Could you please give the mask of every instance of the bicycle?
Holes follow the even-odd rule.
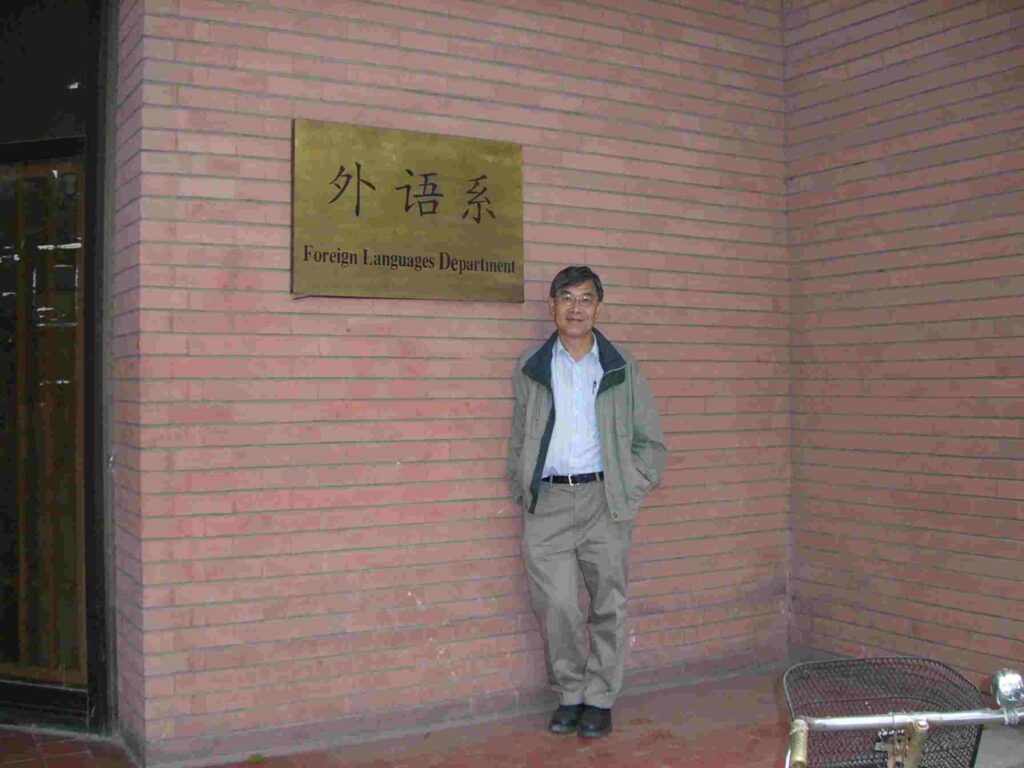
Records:
[[[879,658],[829,660],[799,664],[785,672],[784,686],[791,717],[790,746],[785,762],[787,768],[972,768],[975,764],[983,725],[991,723],[1018,726],[1024,718],[1024,681],[1016,671],[1001,668],[991,679],[990,690],[999,708],[987,709],[980,693],[974,685],[947,664],[915,657],[887,657]]]

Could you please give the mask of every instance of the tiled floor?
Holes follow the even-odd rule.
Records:
[[[210,768],[497,768],[767,768],[781,768],[787,744],[787,713],[781,691],[781,670],[620,698],[615,709],[614,732],[602,740],[584,740],[574,736],[556,736],[546,733],[547,713],[539,713],[466,726],[450,727],[391,739],[288,755],[248,755],[232,762],[210,760]],[[33,733],[0,726],[0,768],[134,768],[134,763],[115,743],[65,735]],[[1001,729],[991,738],[983,737],[977,768],[1024,768],[1024,729]]]
[[[0,727],[0,766],[8,768],[129,768],[134,765],[119,746],[110,742],[65,735],[34,733]]]
[[[601,740],[583,740],[573,735],[556,736],[546,733],[547,713],[490,722],[482,726],[463,726],[395,740],[282,759],[267,759],[266,768],[314,768],[344,766],[355,768],[563,768],[701,768],[774,768],[782,764],[787,730],[783,706],[776,691],[777,675],[740,677],[689,688],[667,690],[619,699],[615,709],[614,733]]]
[[[445,768],[644,768],[775,768],[782,764],[787,730],[778,673],[738,677],[686,688],[672,689],[621,698],[615,707],[614,733],[601,740],[584,740],[574,736],[556,736],[546,733],[547,712],[490,721],[480,725],[452,727],[404,737],[285,756],[250,755],[241,760],[221,765],[242,768]],[[30,733],[0,728],[0,768],[130,768],[131,760],[111,743]]]

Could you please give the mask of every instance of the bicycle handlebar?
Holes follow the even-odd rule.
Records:
[[[791,768],[807,768],[808,736],[810,731],[835,731],[881,729],[885,728],[900,729],[909,727],[924,732],[932,725],[978,725],[993,723],[1015,726],[1021,724],[1023,712],[1017,708],[1007,707],[1002,709],[985,709],[949,712],[893,713],[881,715],[829,717],[822,718],[802,717],[792,720],[790,734],[790,748],[787,765]],[[924,735],[920,738],[923,745]]]
[[[1006,725],[1019,725],[1022,713],[1015,709],[980,709],[975,710],[948,712],[893,713],[882,715],[831,717],[822,718],[806,717],[801,718],[811,731],[831,731],[885,728],[903,728],[914,722],[926,721],[931,725],[977,725],[989,723],[998,723]]]

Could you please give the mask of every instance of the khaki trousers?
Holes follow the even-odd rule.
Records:
[[[525,514],[522,552],[530,586],[531,601],[545,640],[549,681],[564,705],[586,704],[610,709],[621,688],[627,647],[626,618],[627,567],[632,535],[632,521],[612,521],[601,480],[576,486],[558,485],[542,482],[534,514]],[[578,603],[578,578],[581,573],[590,599],[590,613],[585,622]],[[584,628],[589,632],[589,652],[585,651]]]

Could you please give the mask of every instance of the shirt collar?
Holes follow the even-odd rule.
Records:
[[[559,337],[556,336],[552,351],[553,357],[562,353],[572,361],[572,357],[564,347]],[[598,345],[596,337],[592,333],[592,344],[590,349],[579,362],[581,362],[588,357],[593,357],[599,359],[599,354]]]

